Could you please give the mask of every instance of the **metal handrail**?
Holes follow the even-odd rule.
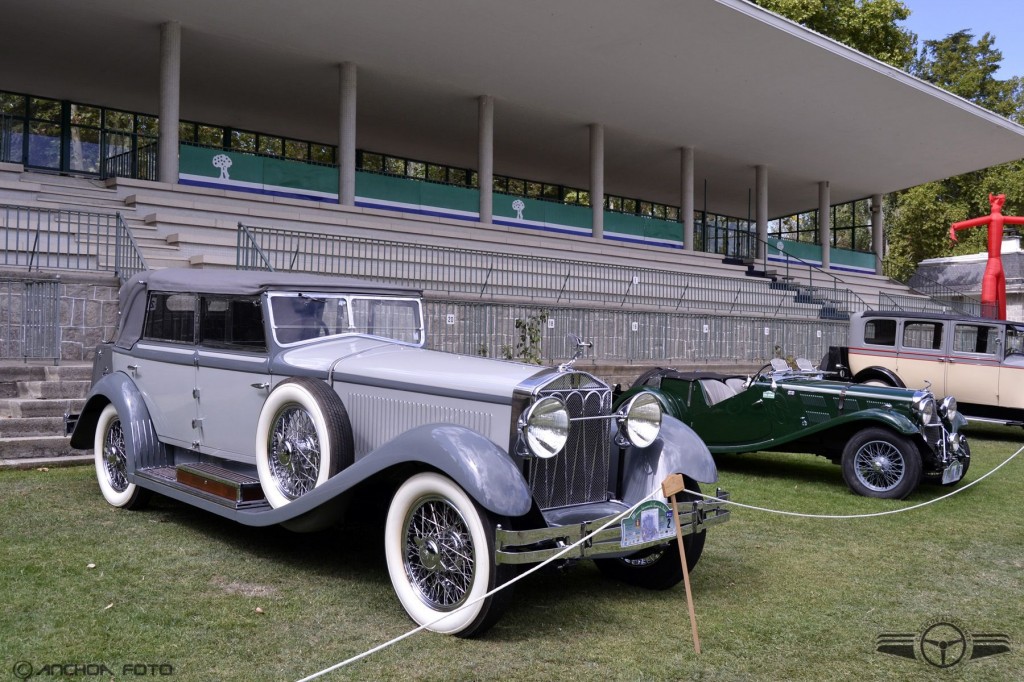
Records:
[[[116,223],[117,227],[114,274],[120,278],[122,282],[139,272],[146,271],[149,267],[142,252],[134,236],[124,220],[122,215],[119,211],[116,215]]]
[[[275,269],[247,226],[239,221],[236,237],[236,269],[243,270],[267,270],[273,272]],[[248,256],[251,252],[260,258],[262,266],[249,261]]]
[[[109,214],[63,209],[50,209],[13,205],[0,205],[0,264],[8,266],[24,266],[30,271],[44,268],[97,271],[110,271],[122,280],[149,268],[135,239],[120,213]]]

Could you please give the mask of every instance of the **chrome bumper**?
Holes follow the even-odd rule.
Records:
[[[567,546],[573,545],[610,521],[616,515],[611,515],[578,524],[529,530],[508,530],[498,527],[495,536],[495,564],[525,564],[538,563],[558,555],[560,559],[576,559],[626,556],[647,548],[665,544],[667,540],[663,538],[623,547],[621,520],[614,523],[579,545],[561,554]],[[717,500],[677,501],[674,513],[679,519],[683,536],[703,531],[707,527],[728,521],[730,513],[725,500],[729,500],[729,493],[719,489],[716,493]]]

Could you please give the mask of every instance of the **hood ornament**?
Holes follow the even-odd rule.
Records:
[[[566,362],[559,365],[558,370],[565,371],[571,369],[574,363],[583,356],[586,350],[593,347],[593,343],[585,341],[578,335],[570,333],[566,335],[566,339],[575,343],[575,350],[571,359]]]

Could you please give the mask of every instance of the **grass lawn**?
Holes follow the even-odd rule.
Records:
[[[651,592],[609,582],[589,562],[536,574],[517,584],[515,602],[495,628],[476,641],[423,632],[322,679],[783,680],[1024,680],[1024,454],[967,492],[907,514],[856,520],[801,519],[736,509],[730,522],[710,530],[705,553],[692,578],[703,654],[693,652],[682,584],[667,592]],[[412,629],[392,591],[383,559],[380,518],[364,518],[313,536],[244,527],[162,497],[139,513],[110,508],[99,494],[91,466],[61,469],[0,472],[0,680],[14,679],[30,665],[38,680],[72,676],[107,680],[157,676],[169,680],[296,680]],[[857,497],[846,490],[838,467],[812,456],[758,454],[719,459],[721,483],[739,502],[807,513],[850,514],[895,509],[937,497],[949,489],[924,484],[908,501],[892,502]],[[962,662],[944,671],[925,662],[876,652],[876,637],[882,633],[919,634],[938,621],[952,621],[968,634],[1008,634],[1011,652]],[[991,470],[1024,444],[1021,430],[971,428],[973,461],[968,482]],[[79,670],[55,667],[65,664],[93,665]],[[173,674],[147,666],[172,665]]]

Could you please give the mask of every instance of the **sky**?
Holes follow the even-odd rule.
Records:
[[[996,78],[1005,79],[1015,76],[1024,76],[1024,0],[901,0],[911,12],[911,17],[901,24],[918,35],[919,45],[926,40],[941,39],[950,34],[963,29],[970,29],[976,39],[987,32],[995,37],[994,47],[1002,52],[1003,58]]]

